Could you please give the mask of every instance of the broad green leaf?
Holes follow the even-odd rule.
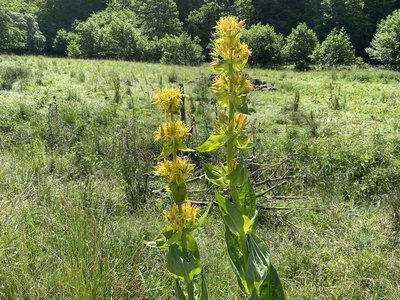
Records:
[[[168,186],[171,192],[175,203],[179,205],[183,203],[186,198],[186,183],[182,183],[178,184],[174,183],[169,183]]]
[[[265,243],[254,235],[250,234],[248,237],[248,245],[249,255],[248,260],[246,266],[246,272],[245,277],[248,285],[250,289],[255,288],[259,291],[260,287],[263,283],[265,279],[268,275],[270,268],[270,257]]]
[[[277,272],[273,265],[271,263],[270,267],[270,271],[267,277],[264,281],[259,290],[260,298],[264,300],[285,300],[285,296],[283,288]]]
[[[220,211],[223,219],[226,225],[232,232],[238,235],[246,233],[244,228],[245,222],[242,215],[231,202],[226,200],[223,196],[216,192],[216,196],[219,206]]]
[[[235,169],[225,177],[230,180],[230,183],[237,186],[242,186],[247,180],[248,182],[248,170],[246,165],[245,164],[243,159],[241,158],[237,164]]]
[[[169,247],[167,258],[167,268],[173,277],[179,279],[189,282],[193,281],[194,277],[202,273],[202,268],[198,260],[191,254],[189,252],[183,251],[175,244]]]
[[[172,153],[173,151],[173,145],[172,145],[168,143],[164,143],[162,151],[159,157],[157,158],[160,159],[164,158],[166,157]]]
[[[245,263],[243,259],[241,245],[239,237],[236,234],[232,233],[230,229],[226,226],[225,231],[225,237],[227,249],[231,264],[235,273],[242,285],[246,283],[244,279],[245,275],[244,265]]]
[[[146,242],[145,243],[147,246],[155,248],[165,248],[170,246],[173,244],[177,243],[181,238],[181,233],[174,232],[171,226],[166,227],[163,231],[154,241]]]
[[[243,185],[239,193],[239,200],[241,207],[242,213],[247,216],[251,219],[253,219],[256,214],[257,211],[256,206],[256,195],[251,184],[249,180],[247,180]]]
[[[230,138],[230,135],[224,134],[219,134],[215,133],[211,135],[210,135],[208,139],[200,146],[196,148],[197,151],[204,152],[210,152],[216,150],[220,148],[226,144]]]
[[[197,243],[194,238],[190,233],[184,233],[184,238],[182,235],[182,239],[186,239],[186,250],[192,254],[196,259],[200,259],[200,256]]]
[[[187,299],[183,292],[183,291],[181,287],[178,279],[175,279],[174,282],[175,298],[175,300],[185,300]]]
[[[208,181],[218,186],[227,186],[230,184],[229,183],[226,179],[226,170],[221,166],[214,166],[210,164],[204,164],[205,175]]]

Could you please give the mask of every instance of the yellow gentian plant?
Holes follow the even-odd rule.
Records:
[[[156,141],[162,140],[164,144],[161,155],[159,157],[160,161],[155,168],[154,173],[162,177],[167,181],[166,190],[170,193],[174,203],[164,213],[164,218],[167,224],[165,229],[155,241],[146,244],[157,248],[168,248],[167,261],[167,268],[175,283],[174,288],[175,300],[207,300],[208,296],[197,244],[191,232],[204,222],[211,206],[201,215],[199,209],[186,198],[186,182],[194,170],[195,165],[190,163],[189,159],[178,156],[178,151],[192,151],[185,146],[185,140],[190,134],[190,129],[184,122],[174,119],[180,115],[183,94],[180,87],[163,89],[156,95],[153,103],[164,109],[168,121],[159,126],[158,130],[154,133]]]
[[[205,164],[205,173],[208,180],[214,184],[230,191],[229,196],[224,197],[216,191],[216,196],[222,218],[225,224],[225,238],[227,250],[233,270],[237,277],[241,290],[247,294],[251,300],[279,300],[284,299],[284,293],[277,273],[270,260],[270,256],[266,244],[255,234],[257,215],[257,205],[255,192],[250,181],[247,167],[244,159],[246,150],[253,147],[250,137],[246,133],[246,127],[249,123],[248,116],[247,94],[252,91],[252,85],[248,78],[242,71],[246,64],[251,52],[247,45],[240,40],[246,23],[232,16],[227,16],[220,19],[217,24],[211,68],[217,75],[210,90],[216,97],[221,110],[216,119],[214,133],[196,150],[206,152],[213,151],[223,147],[226,149],[226,163],[219,166]]]

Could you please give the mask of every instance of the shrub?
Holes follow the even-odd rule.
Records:
[[[282,35],[276,33],[274,28],[269,25],[256,24],[256,25],[251,26],[248,30],[244,31],[243,39],[249,46],[252,50],[252,55],[249,60],[249,65],[268,66],[273,66],[278,65],[282,63],[282,50],[283,39]]]
[[[39,51],[43,50],[46,40],[39,28],[38,24],[34,16],[30,14],[25,14],[0,10],[0,50],[15,51],[27,50],[32,52],[35,51]]]
[[[198,65],[202,62],[204,58],[202,54],[203,49],[199,44],[198,38],[192,39],[188,33],[185,32],[178,36],[167,35],[162,39],[160,41],[162,52],[162,56],[160,62],[166,64],[194,65]]]
[[[297,27],[293,29],[290,35],[286,38],[285,55],[289,63],[294,63],[296,69],[304,69],[308,67],[311,62],[311,55],[315,49],[318,43],[318,40],[315,32],[308,28],[305,23],[300,23]]]
[[[400,10],[396,10],[378,25],[377,31],[375,34],[371,43],[371,47],[366,49],[367,53],[371,56],[371,58],[381,63],[385,64],[394,69],[400,69],[400,48],[398,44],[400,37]]]
[[[328,35],[324,42],[317,46],[315,50],[312,55],[314,61],[321,66],[334,66],[353,65],[357,63],[357,59],[355,55],[355,51],[349,37],[343,27],[340,31],[335,28]]]
[[[104,58],[114,58],[121,59],[138,60],[142,59],[145,55],[146,46],[149,42],[142,33],[138,26],[136,14],[129,10],[121,10],[117,11],[107,10],[94,14],[85,21],[78,24],[74,31],[75,37],[70,40],[67,49],[69,56],[76,57],[84,57],[91,58],[95,57]]]

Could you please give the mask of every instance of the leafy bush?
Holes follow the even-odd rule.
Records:
[[[198,38],[192,39],[188,33],[185,32],[178,36],[174,36],[168,35],[161,39],[160,43],[162,50],[162,54],[161,63],[168,64],[193,65],[198,65],[202,62],[204,58],[202,54],[203,49],[199,44]]]
[[[269,25],[256,24],[252,26],[247,30],[243,33],[243,39],[249,46],[252,51],[252,55],[249,60],[249,65],[267,66],[271,66],[278,65],[282,63],[282,55],[281,51],[283,43],[283,39],[282,35],[276,33],[274,28]]]
[[[379,62],[387,65],[395,69],[400,69],[400,48],[398,44],[400,37],[400,10],[396,10],[378,25],[377,31],[373,38],[371,44],[371,48],[366,49],[367,53],[371,56],[371,58]]]
[[[304,69],[308,67],[311,62],[311,56],[316,47],[318,43],[318,40],[315,32],[308,28],[305,23],[300,23],[297,27],[293,29],[290,35],[286,38],[285,54],[287,58],[288,62],[295,64],[295,69]]]
[[[137,17],[131,10],[121,10],[117,11],[111,10],[107,10],[94,14],[85,21],[77,25],[74,31],[75,37],[69,42],[67,49],[69,57],[86,57],[91,58],[95,57],[104,58],[111,58],[135,60],[140,60],[145,58],[149,43],[151,43],[143,34],[141,30],[138,26]]]
[[[344,28],[339,31],[336,27],[328,35],[324,42],[317,46],[315,50],[312,55],[314,61],[321,66],[334,66],[353,65],[357,63],[357,59],[355,55],[355,51],[351,42],[351,41]]]
[[[39,28],[39,26],[34,16],[30,14],[26,14],[15,12],[0,10],[0,50],[13,51],[19,51],[26,50],[31,52],[43,50],[46,40]]]

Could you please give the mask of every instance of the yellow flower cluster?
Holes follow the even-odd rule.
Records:
[[[225,114],[226,113],[222,111],[220,112],[219,112],[215,122],[217,132],[221,133],[225,133],[228,131],[229,121],[229,117]],[[245,114],[239,113],[235,114],[234,123],[235,132],[239,133],[246,129],[246,127],[249,123],[250,122],[248,118]]]
[[[166,160],[159,162],[155,168],[154,173],[163,177],[167,179],[168,183],[175,183],[180,184],[185,182],[191,176],[194,169],[195,165],[190,163],[188,159],[184,158],[177,157],[176,161],[172,161]]]
[[[164,216],[167,223],[172,226],[173,230],[176,232],[181,232],[185,229],[195,229],[199,216],[199,211],[197,207],[193,205],[188,200],[186,202],[180,205],[174,204],[169,210],[164,212]]]
[[[253,86],[251,82],[247,78],[247,77],[239,73],[234,73],[229,75],[227,74],[222,74],[215,79],[211,88],[211,92],[213,93],[218,97],[221,95],[226,95],[238,97],[242,96],[247,94],[253,90]]]
[[[188,137],[191,133],[191,128],[186,125],[183,121],[170,121],[159,126],[158,130],[154,133],[156,141],[162,139],[166,142],[170,144],[176,143],[183,140]]]
[[[155,97],[155,101],[152,103],[158,105],[168,113],[171,114],[178,115],[180,114],[180,110],[182,106],[182,100],[183,94],[180,88],[178,87],[174,87],[176,88],[168,88],[162,89]]]
[[[240,132],[246,129],[246,127],[249,123],[248,117],[245,115],[241,113],[237,113],[235,117],[235,130],[236,132]]]
[[[251,54],[251,50],[249,49],[247,44],[240,42],[240,38],[244,29],[245,25],[244,26],[245,20],[240,21],[235,17],[229,16],[221,18],[216,27],[216,32],[218,36],[214,44],[214,50],[212,54],[213,60],[211,65],[214,70],[227,71],[225,62],[228,62],[232,67],[234,71],[240,71],[244,67],[247,62],[248,58]]]
[[[225,36],[234,38],[238,36],[242,32],[245,27],[245,20],[240,21],[239,22],[237,17],[231,16],[221,17],[220,19],[217,23],[217,24],[214,28],[216,29],[216,33],[221,37],[225,37]]]

